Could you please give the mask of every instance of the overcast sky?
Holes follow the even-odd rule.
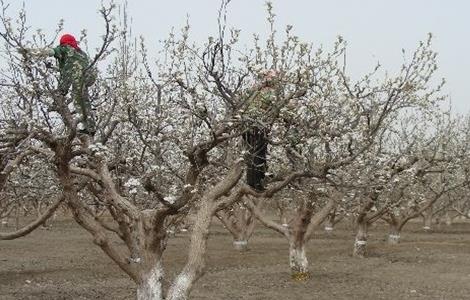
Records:
[[[327,1],[313,0],[272,0],[280,29],[289,24],[294,25],[294,32],[305,40],[320,45],[331,46],[337,36],[342,35],[348,42],[348,69],[354,76],[369,70],[379,60],[388,70],[396,70],[402,61],[401,48],[411,52],[420,40],[424,40],[430,31],[435,35],[434,48],[439,54],[439,77],[445,77],[448,82],[444,91],[452,97],[454,111],[465,113],[470,111],[470,85],[467,74],[470,69],[470,0],[331,0]],[[144,35],[150,47],[165,38],[172,27],[179,28],[185,24],[188,14],[194,39],[203,41],[209,35],[215,34],[220,0],[128,0],[129,13],[132,18],[133,30],[136,35]],[[97,11],[101,1],[85,0],[27,0],[25,4],[30,25],[52,32],[58,20],[65,19],[65,31],[77,34],[82,28],[88,29],[90,45],[96,45],[103,31],[102,22]],[[229,9],[229,24],[242,30],[243,40],[248,42],[252,33],[266,35],[265,0],[232,0]],[[18,0],[10,0],[12,13],[23,3]],[[123,1],[114,1],[118,4]]]

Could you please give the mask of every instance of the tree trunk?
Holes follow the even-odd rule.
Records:
[[[241,251],[247,251],[248,249],[248,241],[252,235],[253,233],[255,223],[252,215],[250,211],[249,216],[245,217],[247,218],[240,221],[244,223],[240,225],[240,231],[234,238],[233,244],[235,249]]]
[[[233,245],[235,250],[242,251],[248,251],[248,240],[252,235],[255,225],[254,218],[251,212],[247,209],[238,207],[233,209],[235,210],[230,214],[225,212],[221,212],[217,213],[218,219],[223,223],[225,227],[231,234],[233,238]]]
[[[163,299],[162,279],[163,277],[163,269],[159,261],[156,266],[147,273],[148,274],[143,275],[142,281],[138,284],[137,289],[137,300],[159,300]]]
[[[289,253],[289,260],[292,278],[296,280],[304,280],[308,279],[309,275],[308,268],[308,261],[306,255],[305,248],[305,244],[302,242],[290,242]]]
[[[199,279],[203,272],[205,265],[204,255],[206,251],[207,241],[209,234],[209,228],[211,223],[212,217],[215,213],[215,205],[204,201],[196,215],[197,217],[191,237],[188,254],[188,259],[185,266],[175,279],[168,292],[167,300],[184,300],[188,299],[192,287],[195,281]]]
[[[248,240],[242,240],[244,239],[238,240],[239,239],[233,241],[233,243],[234,249],[240,251],[247,251],[248,249]]]
[[[20,226],[19,223],[19,210],[18,206],[16,206],[15,213],[15,229],[18,230]]]
[[[282,226],[286,227],[290,226],[288,224],[288,219],[286,214],[285,209],[283,209],[279,208],[279,212],[280,222],[282,225]]]
[[[394,224],[389,224],[390,228],[389,227],[388,243],[391,244],[398,244],[400,240],[400,227],[396,223]]]
[[[431,231],[432,227],[433,209],[431,205],[428,209],[427,208],[423,214],[423,222],[424,220],[423,229],[426,231]]]
[[[362,258],[366,256],[367,242],[367,237],[368,223],[365,221],[359,221],[357,224],[358,227],[353,251],[353,256],[356,257],[360,257]]]
[[[327,234],[331,234],[333,231],[335,222],[336,213],[336,209],[334,209],[328,216],[325,221],[325,224],[324,229]]]
[[[453,222],[453,219],[450,212],[448,211],[446,211],[445,216],[445,222],[446,226],[452,226]]]

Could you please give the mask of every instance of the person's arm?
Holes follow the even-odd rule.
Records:
[[[18,51],[21,52],[25,52],[30,55],[34,57],[40,58],[44,58],[49,57],[56,56],[56,52],[55,48],[22,48]]]
[[[48,54],[50,57],[54,57],[59,60],[61,60],[67,56],[67,51],[68,51],[67,47],[57,46],[57,47],[49,49],[48,50]]]

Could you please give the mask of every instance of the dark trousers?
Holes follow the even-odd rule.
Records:
[[[80,82],[77,82],[72,85],[72,95],[77,110],[81,117],[81,122],[84,127],[84,132],[94,135],[96,131],[95,117],[92,110],[91,102],[89,98],[88,90],[88,86],[83,85],[85,84],[80,84]]]
[[[252,128],[247,132],[243,135],[243,139],[246,145],[248,151],[247,164],[246,180],[248,185],[254,189],[258,191],[264,191],[263,182],[267,168],[267,164],[266,160],[268,140],[267,139],[267,134],[266,130],[261,129],[257,128]]]

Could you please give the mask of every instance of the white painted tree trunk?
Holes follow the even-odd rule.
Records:
[[[367,244],[367,232],[368,226],[367,222],[363,222],[358,224],[358,229],[355,240],[353,252],[353,256],[357,257],[361,257],[361,258],[366,256]]]
[[[19,213],[19,209],[20,208],[16,207],[15,212],[15,229],[18,230],[20,226],[19,225],[19,217],[20,219]]]
[[[453,219],[450,213],[447,211],[445,215],[445,222],[446,226],[452,226],[453,222]]]
[[[325,224],[324,229],[327,234],[331,234],[332,233],[334,229],[334,225],[332,221],[331,222],[330,217],[328,217],[325,222]]]
[[[335,215],[336,209],[334,209],[328,216],[325,221],[324,229],[327,234],[331,234],[332,233],[334,229],[335,221],[336,213]]]
[[[238,251],[247,251],[248,249],[248,242],[250,238],[252,235],[254,227],[254,222],[251,220],[246,222],[239,227],[239,231],[235,234],[232,234],[234,239],[233,242],[234,249]]]
[[[308,261],[306,256],[305,247],[303,243],[297,243],[291,242],[289,249],[289,260],[292,277],[295,279],[306,279],[308,276]]]
[[[209,201],[203,201],[198,211],[195,225],[194,223],[188,254],[188,260],[184,268],[175,279],[168,292],[166,300],[184,300],[188,299],[194,282],[201,276],[205,266],[204,256],[206,252],[207,245],[207,241],[209,234],[209,229],[212,218],[215,212],[215,205]]]
[[[400,241],[400,230],[397,225],[392,225],[391,223],[390,228],[390,229],[388,237],[388,243],[391,244],[398,244]]]
[[[432,227],[433,208],[432,206],[427,209],[426,210],[423,215],[424,215],[423,222],[424,220],[423,229],[426,231],[431,231]]]
[[[192,284],[193,281],[187,273],[181,272],[176,278],[169,291],[168,295],[167,300],[187,300]]]
[[[230,232],[233,238],[233,245],[235,250],[240,251],[248,251],[248,242],[253,232],[255,224],[253,217],[251,212],[245,209],[242,209],[238,207],[231,216],[223,212],[219,212],[218,216],[219,220],[223,223],[225,228]]]
[[[248,249],[248,241],[246,240],[234,240],[233,243],[234,248],[239,251],[247,251]]]
[[[288,224],[288,219],[286,213],[284,209],[279,209],[279,212],[280,224],[281,222],[282,226],[286,227],[290,226]]]
[[[148,273],[144,275],[141,282],[137,288],[137,300],[163,300],[163,292],[162,285],[163,273],[163,269],[159,261],[156,266]]]

